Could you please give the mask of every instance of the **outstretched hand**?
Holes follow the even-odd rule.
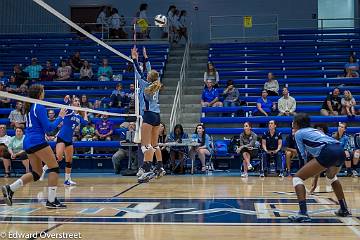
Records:
[[[131,55],[132,59],[134,59],[138,60],[138,55],[137,48],[134,46],[131,50]]]
[[[148,58],[147,52],[145,47],[143,47],[143,54],[144,58],[148,59],[146,58]]]

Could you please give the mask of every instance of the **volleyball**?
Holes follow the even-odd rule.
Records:
[[[163,27],[167,24],[167,20],[166,16],[160,14],[156,16],[155,17],[155,25],[159,27]]]

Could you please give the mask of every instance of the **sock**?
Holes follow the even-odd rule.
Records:
[[[48,187],[48,200],[49,202],[53,202],[55,201],[57,188],[58,187],[54,186],[52,187]]]
[[[147,161],[146,160],[143,164],[142,168],[146,171],[144,172],[149,172],[151,168],[151,162]]]
[[[304,201],[299,201],[300,214],[305,215],[307,215],[307,209],[306,200],[302,200]]]
[[[157,159],[156,168],[159,169],[163,167],[163,162],[158,160]]]
[[[65,182],[67,180],[71,180],[71,174],[69,174],[65,173]]]
[[[339,200],[339,203],[341,210],[347,210],[348,208],[347,209],[347,204],[345,200],[346,199],[343,199]]]
[[[10,185],[10,187],[11,191],[15,192],[17,190],[21,187],[23,186],[23,181],[21,179],[17,179],[15,182]]]

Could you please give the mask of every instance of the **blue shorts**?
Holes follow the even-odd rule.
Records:
[[[29,148],[30,149],[25,149],[25,152],[28,154],[32,154],[38,151],[43,149],[44,148],[48,147],[50,145],[46,142],[39,144]]]
[[[143,123],[145,123],[149,124],[153,126],[159,126],[160,124],[160,114],[158,113],[153,112],[149,111],[144,111],[143,118]]]
[[[332,167],[339,167],[344,163],[346,158],[344,150],[341,146],[340,144],[328,144],[324,147],[323,147],[319,155],[316,159],[321,165],[327,168]]]

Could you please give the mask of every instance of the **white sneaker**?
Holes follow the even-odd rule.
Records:
[[[250,163],[248,166],[248,170],[250,171],[253,170],[253,167]]]
[[[352,170],[352,176],[354,177],[358,177],[358,172],[356,170]]]
[[[43,181],[47,170],[48,170],[48,166],[46,165],[44,165],[42,169],[43,169],[42,175],[40,177],[39,181]]]
[[[146,183],[150,181],[155,175],[155,173],[151,171],[147,172],[145,172],[141,175],[138,178],[138,183]]]
[[[145,170],[144,172],[144,169],[140,168],[139,169],[136,175],[138,177],[139,177],[144,174]]]
[[[243,178],[247,178],[248,177],[248,173],[245,173],[245,172],[241,174],[242,179]]]
[[[70,179],[66,180],[64,182],[65,187],[66,186],[73,186],[77,184],[77,183],[73,181]]]

